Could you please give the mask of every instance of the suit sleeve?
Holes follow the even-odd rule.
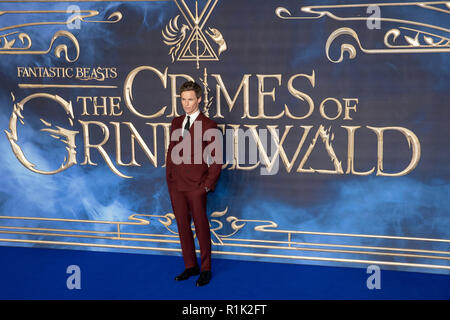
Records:
[[[223,147],[220,141],[215,142],[215,135],[213,135],[210,142],[207,145],[207,147],[210,152],[210,157],[211,161],[209,165],[207,175],[203,183],[203,185],[207,187],[212,191],[214,191],[217,182],[219,178],[221,172],[223,159],[222,158],[222,149]],[[219,130],[216,123],[214,121],[210,129],[216,130],[219,134]]]
[[[171,123],[171,125],[169,137],[169,144],[166,156],[166,180],[168,185],[169,185],[174,182],[173,173],[173,169],[174,165],[171,159],[171,154],[175,143],[176,142],[171,139],[174,126],[174,118]]]

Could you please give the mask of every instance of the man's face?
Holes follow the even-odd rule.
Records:
[[[191,114],[197,111],[199,107],[199,103],[201,102],[201,97],[197,98],[196,95],[195,91],[191,90],[189,91],[183,91],[181,94],[181,100],[182,106],[186,114],[190,115]]]

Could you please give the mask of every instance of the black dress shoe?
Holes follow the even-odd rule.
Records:
[[[197,275],[200,273],[200,270],[198,266],[196,266],[194,267],[185,269],[181,274],[175,277],[175,280],[179,281],[188,279],[190,276]]]
[[[196,283],[196,285],[197,287],[206,285],[207,284],[208,284],[211,279],[211,271],[202,271]]]

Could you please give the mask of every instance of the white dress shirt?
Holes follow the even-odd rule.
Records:
[[[190,125],[191,127],[193,123],[197,117],[200,113],[200,112],[199,108],[197,111],[190,115],[189,114],[190,120]],[[187,115],[188,117],[187,113],[184,119],[182,125],[183,130],[187,122]]]
[[[191,127],[193,123],[199,114],[200,114],[200,110],[198,109],[197,111],[190,115],[189,114],[190,120],[190,127]],[[187,122],[187,115],[188,117],[187,113],[182,123],[183,130]],[[208,192],[211,190],[209,188],[205,186],[205,191]]]

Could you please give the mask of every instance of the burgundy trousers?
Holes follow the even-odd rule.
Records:
[[[200,247],[201,271],[211,270],[211,239],[209,222],[206,213],[206,204],[207,194],[206,190],[202,187],[189,191],[179,191],[173,187],[169,187],[169,191],[174,215],[176,219],[185,268],[191,268],[197,265],[197,258],[195,248],[194,238],[191,226],[192,219],[195,227],[195,233]]]

